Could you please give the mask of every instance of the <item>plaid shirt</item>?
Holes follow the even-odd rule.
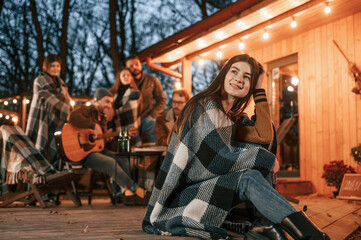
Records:
[[[22,168],[31,166],[35,171],[39,175],[43,175],[46,173],[53,172],[55,171],[53,167],[41,153],[37,150],[32,142],[25,134],[22,129],[18,126],[14,126],[2,125],[0,128],[0,163],[1,167],[0,172],[0,196],[8,192],[7,184],[16,184],[18,179],[17,175]],[[27,161],[22,161],[25,159]]]
[[[54,133],[57,127],[66,122],[71,107],[70,104],[71,99],[67,87],[62,79],[56,78],[59,83],[60,87],[56,86],[49,75],[45,73],[41,73],[34,81],[33,91],[33,97],[28,118],[26,133],[33,142],[38,150],[53,164],[58,158],[55,142]]]
[[[177,144],[177,134],[173,134],[168,150],[156,180],[152,195],[143,222],[143,230],[150,234],[176,235],[196,237],[206,239],[217,238],[226,236],[226,230],[220,227],[232,207],[238,203],[238,197],[237,193],[238,183],[243,171],[247,169],[259,169],[265,176],[269,173],[275,162],[275,156],[257,144],[236,142],[232,140],[235,129],[234,123],[219,109],[213,100],[207,100],[204,105],[205,112],[201,114],[200,105],[195,112],[191,127],[188,121]]]
[[[120,127],[137,128],[140,126],[140,120],[141,122],[140,116],[138,111],[140,92],[130,87],[125,91],[125,92],[121,100],[120,107],[116,109],[115,110],[114,120],[113,120],[116,127],[118,130]],[[118,98],[115,94],[114,99]]]

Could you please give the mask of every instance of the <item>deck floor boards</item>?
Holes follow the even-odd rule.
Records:
[[[193,239],[193,238],[150,235],[143,232],[141,228],[141,224],[146,208],[142,206],[126,206],[123,204],[118,204],[115,208],[111,205],[109,199],[100,198],[94,199],[92,205],[88,205],[84,198],[83,206],[78,208],[74,206],[70,200],[62,200],[62,205],[55,207],[51,207],[43,209],[39,207],[24,207],[23,202],[17,202],[5,208],[0,208],[0,230],[1,234],[0,239],[64,239],[68,240],[97,239],[116,239],[120,240],[147,239],[153,240],[158,239],[170,240]],[[298,210],[302,210],[305,204],[308,207],[307,213],[313,221],[319,225],[333,240],[342,240],[346,238],[361,224],[361,203],[323,197],[305,197],[300,199],[300,204],[291,204]],[[234,240],[241,240],[244,236],[234,233],[230,233],[234,238]]]

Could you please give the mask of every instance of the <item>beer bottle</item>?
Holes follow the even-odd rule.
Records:
[[[122,152],[124,151],[123,148],[123,141],[124,143],[123,137],[122,128],[120,128],[120,131],[118,139],[118,152]]]
[[[124,140],[124,152],[130,152],[130,141],[129,136],[128,127],[125,127],[123,133],[124,137],[123,142]]]

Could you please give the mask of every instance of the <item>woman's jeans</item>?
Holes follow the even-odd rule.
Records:
[[[281,194],[276,191],[266,180],[259,171],[250,169],[244,171],[239,181],[238,189],[238,193],[240,200],[250,200],[253,204],[262,215],[272,222],[277,224],[281,223],[284,218],[296,211]]]
[[[105,173],[109,176],[113,178],[116,183],[122,188],[128,189],[133,192],[140,186],[130,178],[130,170],[129,161],[127,157],[118,156],[114,152],[107,150],[103,152],[94,152],[88,155],[85,160],[84,166],[92,169],[96,171]]]

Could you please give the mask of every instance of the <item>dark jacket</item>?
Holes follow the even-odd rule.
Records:
[[[141,120],[149,115],[150,115],[154,118],[156,118],[163,110],[166,104],[166,99],[160,82],[159,79],[153,76],[143,73],[140,79],[136,79],[136,83],[142,94],[143,100],[143,110],[141,113]]]

